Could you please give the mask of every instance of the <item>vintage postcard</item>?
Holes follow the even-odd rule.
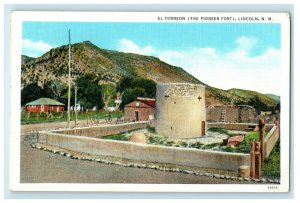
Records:
[[[290,51],[290,18],[288,13],[260,13],[134,12],[22,12],[16,11],[11,14],[11,44],[10,91],[11,95],[10,158],[10,188],[14,191],[58,191],[173,192],[289,192],[289,155]]]

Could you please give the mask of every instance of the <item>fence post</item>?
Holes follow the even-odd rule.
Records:
[[[253,139],[250,144],[251,148],[250,155],[250,177],[254,178],[255,176],[255,151],[256,145],[255,147],[255,142]]]
[[[260,144],[260,149],[261,159],[263,163],[264,157],[264,140],[265,122],[263,118],[261,118],[260,117],[258,126],[259,128]]]
[[[250,175],[252,178],[261,179],[262,175],[262,166],[261,147],[261,143],[256,141],[251,141],[251,150],[250,157],[251,161],[250,170]]]

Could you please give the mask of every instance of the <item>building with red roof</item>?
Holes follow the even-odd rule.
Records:
[[[137,100],[130,103],[124,106],[124,118],[126,122],[146,121],[155,119],[154,118],[155,108],[155,99],[153,98],[146,98],[138,97]]]

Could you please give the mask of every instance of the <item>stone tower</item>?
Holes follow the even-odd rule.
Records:
[[[184,83],[168,83],[164,84],[158,84],[156,92],[155,124],[156,133],[165,137],[173,139],[191,138],[203,136],[206,130],[206,120],[205,97],[205,87],[201,85],[196,84]]]

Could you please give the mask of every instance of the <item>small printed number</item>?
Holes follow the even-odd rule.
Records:
[[[268,189],[278,189],[278,186],[274,185],[276,186],[268,186]]]

